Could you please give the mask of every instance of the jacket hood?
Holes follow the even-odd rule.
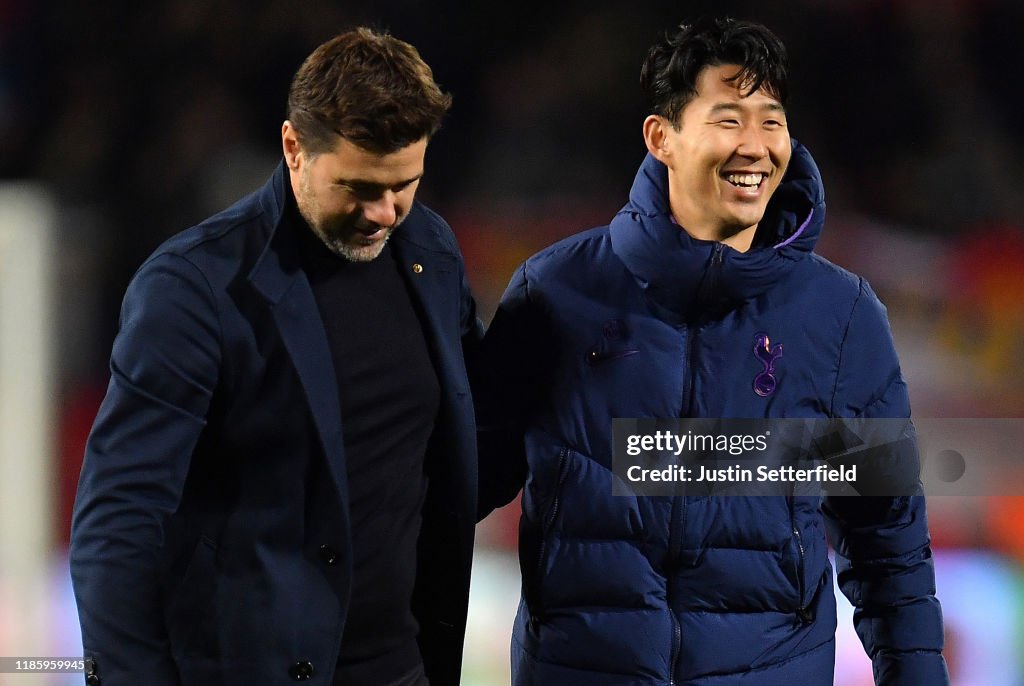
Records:
[[[823,226],[825,214],[824,192],[818,168],[806,148],[793,139],[790,164],[780,186],[770,200],[749,251],[743,253],[715,241],[698,240],[692,237],[676,223],[669,209],[667,168],[648,153],[635,178],[628,202],[609,224],[612,248],[648,295],[660,307],[678,315],[688,316],[697,308],[734,304],[764,292],[798,262],[812,252]],[[708,270],[714,260],[718,269]]]

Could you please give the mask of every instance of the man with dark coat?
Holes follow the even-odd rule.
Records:
[[[475,428],[463,354],[481,335],[460,254],[449,225],[414,199],[423,172],[425,151],[451,102],[413,47],[388,35],[357,28],[318,46],[294,75],[282,132],[283,162],[261,190],[166,242],[139,269],[127,291],[112,356],[110,385],[89,439],[73,520],[71,566],[89,670],[86,683],[110,686],[196,686],[307,683],[328,685],[435,686],[459,683],[477,495]]]

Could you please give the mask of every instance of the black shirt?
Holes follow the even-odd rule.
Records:
[[[427,483],[424,467],[425,449],[434,426],[441,393],[420,320],[400,270],[411,268],[398,264],[388,244],[372,262],[351,262],[330,252],[292,207],[293,224],[301,236],[303,266],[309,279],[323,321],[332,356],[339,391],[350,506],[354,568],[352,592],[334,684],[384,685],[415,668],[421,661],[417,644],[418,624],[410,609],[417,562],[416,550]]]

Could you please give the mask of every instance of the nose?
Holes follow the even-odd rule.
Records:
[[[397,220],[397,208],[395,202],[396,198],[393,192],[389,190],[376,199],[362,202],[363,212],[365,220],[379,226],[389,227],[395,224]]]
[[[749,125],[741,128],[740,137],[737,147],[737,154],[752,159],[761,159],[768,156],[769,152],[765,134],[760,127]]]

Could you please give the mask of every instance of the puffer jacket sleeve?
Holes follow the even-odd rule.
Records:
[[[511,501],[523,486],[527,472],[524,433],[532,413],[537,410],[545,381],[550,379],[551,349],[545,350],[547,337],[542,314],[531,293],[527,273],[527,262],[516,271],[487,330],[479,353],[472,363],[473,391],[478,423],[478,442],[480,457],[479,484],[479,519],[485,517],[490,511]]]
[[[927,524],[925,500],[918,481],[917,495],[875,496],[845,496],[826,498],[822,507],[837,556],[837,571],[840,588],[854,606],[854,625],[872,663],[877,686],[941,686],[950,682],[942,655],[943,633],[941,608],[935,594],[934,570]],[[904,459],[918,461],[907,389],[896,357],[885,309],[863,279],[845,334],[832,406],[833,416],[865,418],[908,418],[904,434]]]

